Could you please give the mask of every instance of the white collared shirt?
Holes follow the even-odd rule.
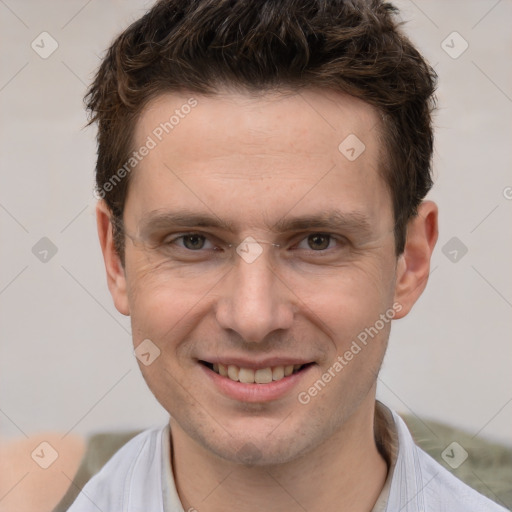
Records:
[[[119,512],[184,512],[176,487],[170,462],[170,431],[168,426],[143,432],[124,445],[86,485],[67,512]],[[392,461],[386,482],[372,512],[507,512],[504,508],[480,494],[459,480],[422,450],[416,446],[404,422],[395,412],[391,411],[394,422],[397,445],[396,459]]]

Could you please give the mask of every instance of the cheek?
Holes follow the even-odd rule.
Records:
[[[384,264],[381,258],[371,257],[358,262],[354,262],[349,266],[340,268],[328,275],[304,276],[294,279],[293,289],[300,301],[304,306],[303,310],[305,314],[310,313],[311,318],[323,323],[324,329],[330,329],[330,334],[336,337],[351,335],[356,331],[367,326],[370,321],[372,325],[380,314],[385,312],[391,303],[394,295],[394,272],[392,263]]]
[[[127,290],[131,311],[131,318],[134,344],[136,345],[146,338],[153,339],[161,346],[171,333],[185,320],[204,293],[197,280],[186,279],[177,277],[146,261],[143,256],[134,258],[126,265],[128,286]]]
[[[165,287],[154,287],[146,286],[134,288],[130,296],[131,308],[131,318],[134,343],[139,342],[143,339],[148,338],[155,340],[160,346],[168,348],[174,344],[172,339],[178,339],[192,322],[195,316],[198,299],[197,295],[182,293],[170,284]]]

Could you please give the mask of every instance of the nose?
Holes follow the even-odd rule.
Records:
[[[294,295],[271,266],[266,255],[262,254],[257,260],[249,263],[239,257],[234,267],[222,284],[221,295],[218,300],[216,310],[216,318],[221,327],[227,330],[235,331],[245,342],[256,343],[263,341],[272,331],[291,329],[296,308],[293,299]]]

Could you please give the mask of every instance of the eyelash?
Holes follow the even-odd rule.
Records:
[[[213,249],[206,249],[202,248],[197,250],[192,250],[182,246],[178,246],[179,249],[190,253],[200,253],[205,250],[216,251],[216,247],[206,234],[198,232],[188,232],[186,233],[178,234],[170,239],[166,238],[162,243],[163,246],[171,246],[177,241],[192,236],[198,236],[203,237],[206,241],[210,241],[214,247]],[[294,246],[296,246],[305,241],[311,236],[316,235],[320,235],[325,237],[329,237],[329,246],[332,240],[333,241],[337,242],[340,247],[337,248],[339,249],[346,246],[348,242],[346,238],[341,236],[336,236],[332,234],[323,232],[311,232],[302,237]],[[312,254],[319,255],[332,251],[335,248],[328,247],[325,249],[316,250],[310,249],[306,249],[307,252]]]

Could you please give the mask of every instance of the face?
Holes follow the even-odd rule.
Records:
[[[135,145],[138,149],[152,139],[155,143],[133,170],[124,212],[126,238],[124,267],[109,283],[118,310],[131,316],[135,348],[143,342],[150,355],[140,368],[152,392],[172,417],[173,427],[213,454],[228,460],[270,464],[289,461],[311,450],[345,428],[362,408],[373,408],[376,377],[384,354],[392,318],[402,316],[410,304],[397,302],[397,282],[406,271],[394,252],[392,200],[378,169],[383,157],[379,141],[379,117],[370,105],[349,96],[309,90],[299,94],[254,96],[225,92],[211,97],[170,94],[159,97],[144,110],[136,129]],[[167,134],[161,127],[177,109],[181,114]]]

